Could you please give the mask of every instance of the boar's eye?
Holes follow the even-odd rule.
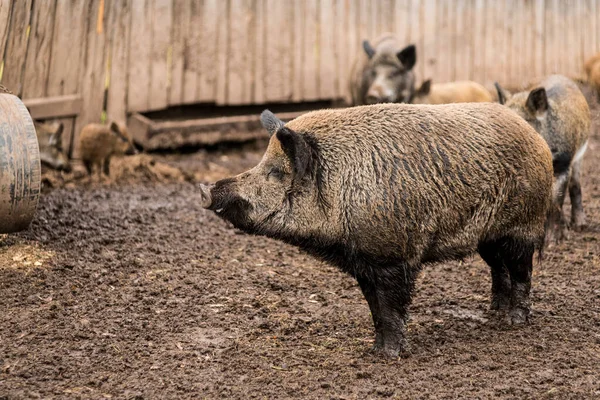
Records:
[[[397,77],[402,74],[402,71],[397,69],[389,73],[388,77],[390,78],[388,79],[392,79],[396,77]]]
[[[274,182],[278,182],[284,179],[285,173],[284,171],[278,168],[271,168],[267,175],[267,180]]]

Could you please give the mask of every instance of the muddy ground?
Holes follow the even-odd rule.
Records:
[[[373,332],[369,311],[356,283],[349,277],[290,246],[269,239],[242,234],[198,205],[197,181],[214,180],[253,166],[260,158],[264,142],[239,148],[190,154],[126,160],[111,181],[88,183],[83,175],[63,178],[47,175],[57,189],[46,188],[36,218],[28,231],[0,239],[0,399],[51,398],[95,399],[296,398],[319,399],[430,398],[532,398],[581,399],[600,398],[600,136],[596,132],[589,145],[582,188],[590,227],[582,233],[572,233],[569,241],[548,250],[542,264],[535,267],[532,292],[533,312],[531,325],[511,329],[488,314],[490,283],[488,267],[478,258],[426,267],[418,282],[408,331],[412,354],[392,362],[370,354]]]

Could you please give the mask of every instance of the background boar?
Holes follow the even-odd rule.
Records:
[[[599,53],[589,58],[585,63],[584,67],[587,77],[589,84],[595,89],[598,96],[600,96],[600,53]]]
[[[456,103],[479,102],[493,102],[492,96],[486,88],[476,82],[470,81],[461,81],[445,83],[432,84],[430,80],[426,80],[415,92],[412,101],[413,104],[443,104]]]
[[[38,141],[40,154],[40,159],[43,165],[56,170],[61,170],[67,172],[71,172],[71,166],[68,157],[64,154],[62,144],[62,138],[64,126],[61,122],[45,123],[34,121],[34,124]]]
[[[572,205],[571,220],[571,227],[578,230],[586,226],[585,215],[582,204],[581,181],[581,165],[587,146],[591,122],[589,106],[584,96],[576,84],[566,77],[559,75],[552,75],[537,84],[532,85],[530,90],[523,91],[512,95],[504,90],[496,83],[500,103],[505,104],[528,122],[546,141],[552,153],[555,179],[553,191],[553,203],[548,220],[548,241],[561,241],[566,235],[566,226],[562,209],[567,188],[568,188]]]
[[[414,45],[410,45],[403,49],[400,48],[395,37],[388,33],[376,40],[372,46],[366,39],[363,43],[363,51],[359,54],[351,72],[349,86],[353,105],[359,105],[392,102],[397,103],[410,102],[414,89],[414,75],[413,68],[416,62],[416,49]]]
[[[109,177],[110,171],[110,160],[113,155],[131,155],[137,153],[132,140],[125,126],[112,121],[111,125],[89,124],[84,127],[80,135],[80,146],[81,158],[87,170],[88,174],[92,174],[94,167],[96,167],[100,177],[102,172]]]
[[[408,308],[417,275],[423,264],[462,258],[477,251],[492,268],[492,308],[506,313],[509,323],[524,323],[529,315],[529,295],[533,254],[543,246],[545,216],[548,210],[552,181],[551,155],[543,139],[523,120],[502,106],[491,103],[435,106],[377,105],[308,113],[286,124],[266,110],[260,118],[272,137],[264,157],[256,167],[235,177],[219,181],[211,188],[201,186],[202,205],[246,232],[277,238],[296,245],[336,265],[356,278],[371,310],[376,334],[375,349],[395,357],[406,345],[404,335]]]

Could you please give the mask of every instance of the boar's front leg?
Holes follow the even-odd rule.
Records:
[[[408,344],[405,338],[406,325],[408,317],[408,310],[415,281],[415,271],[409,267],[404,267],[389,269],[374,267],[370,272],[369,276],[363,275],[356,277],[370,308],[375,329],[375,339],[374,350],[390,357],[396,357],[402,352],[408,349]]]

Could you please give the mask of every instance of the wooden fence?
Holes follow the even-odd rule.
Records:
[[[105,108],[109,118],[124,120],[129,113],[162,109],[172,106],[195,103],[234,105],[306,101],[341,98],[346,94],[347,76],[362,39],[375,37],[384,32],[396,32],[401,42],[417,44],[418,58],[416,67],[418,79],[432,78],[438,82],[470,78],[489,87],[496,79],[508,86],[517,86],[533,77],[556,72],[568,75],[580,75],[584,59],[600,50],[600,0],[229,0],[0,0],[0,82],[31,104],[34,116],[63,118],[69,131],[78,132],[85,123],[99,120]]]

